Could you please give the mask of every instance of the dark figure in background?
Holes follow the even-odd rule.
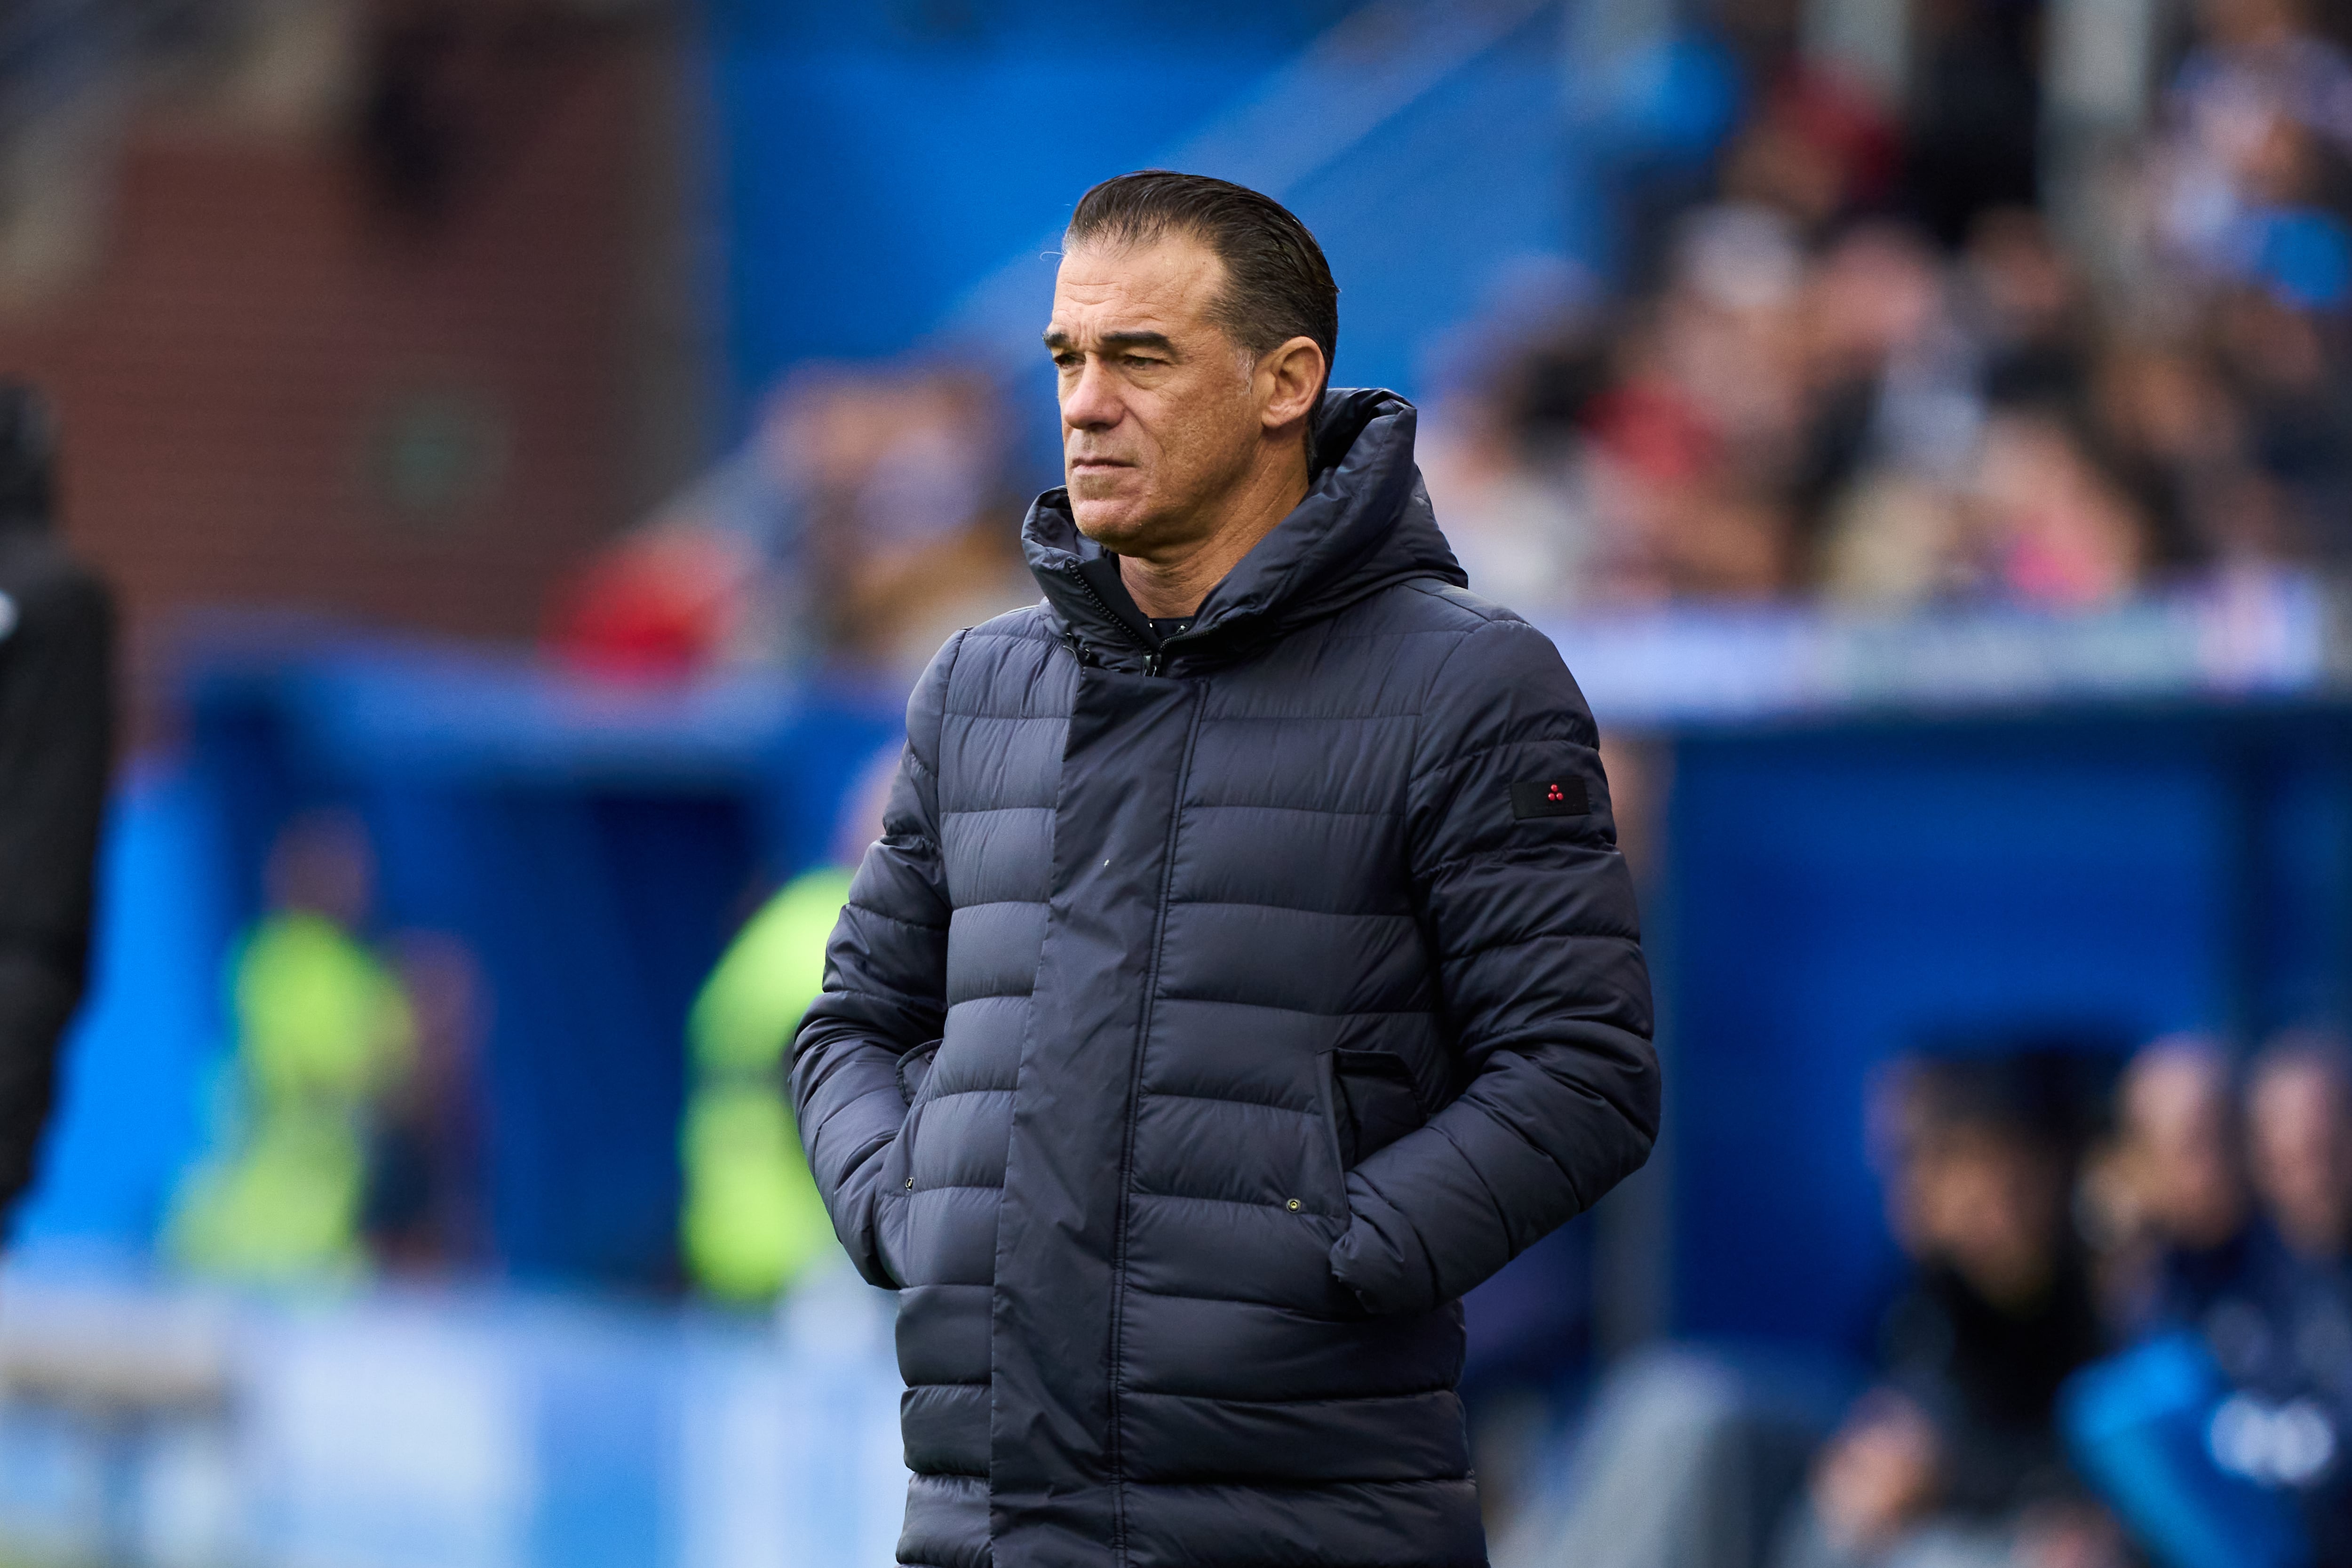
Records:
[[[2067,1219],[2075,1148],[2067,1103],[2048,1060],[2032,1054],[1994,1061],[1917,1061],[1907,1065],[1882,1117],[1893,1146],[1887,1197],[1890,1224],[1913,1263],[1911,1280],[1881,1325],[1877,1387],[1859,1401],[1816,1461],[1807,1510],[1792,1523],[1780,1568],[1822,1568],[1929,1551],[1968,1560],[2005,1561],[2017,1536],[2070,1535],[2085,1528],[2053,1425],[2059,1385],[2100,1349],[2094,1297]]]
[[[2352,1565],[2352,1468],[2343,1457],[2352,1446],[2352,1278],[2347,1278],[2347,1245],[2352,1234],[2352,1068],[2338,1043],[2318,1035],[2289,1035],[2273,1041],[2251,1065],[2244,1095],[2249,1174],[2267,1242],[2245,1289],[2208,1314],[2205,1334],[2223,1371],[2236,1389],[2234,1429],[2242,1434],[2286,1420],[2329,1436],[2299,1453],[2254,1453],[2257,1443],[2220,1444],[2217,1457],[2295,1496],[2320,1568]]]
[[[90,947],[96,856],[112,757],[111,612],[107,589],[52,535],[56,426],[46,400],[29,385],[0,380],[0,1213],[27,1187],[50,1103],[58,1044],[84,992]]]
[[[2066,1215],[2070,1173],[2103,1069],[2083,1048],[2026,1045],[1994,1055],[1905,1059],[1872,1098],[1872,1124],[1890,1228],[1908,1264],[1899,1291],[1881,1321],[1869,1368],[1832,1364],[1795,1348],[1735,1341],[1652,1345],[1610,1370],[1570,1442],[1556,1449],[1548,1468],[1552,1484],[1505,1534],[1493,1561],[1504,1568],[2116,1568],[2119,1545],[2107,1521],[2071,1483],[2053,1428],[2053,1399],[2064,1379],[2097,1348],[2094,1301]]]
[[[2158,1040],[2137,1053],[2117,1089],[2117,1139],[2090,1167],[2084,1205],[2103,1241],[2105,1310],[2120,1339],[2130,1342],[2177,1330],[2201,1331],[2217,1305],[2243,1294],[2265,1271],[2269,1241],[2255,1225],[2243,1164],[2233,1065],[2225,1047],[2201,1036],[2175,1036]]]
[[[2247,1563],[2289,1562],[2329,1568],[2352,1565],[2352,1275],[2347,1277],[2347,1230],[2352,1230],[2352,1072],[2340,1042],[2322,1034],[2293,1030],[2273,1040],[2243,1071],[2221,1043],[2190,1036],[2161,1039],[2139,1053],[2124,1079],[2116,1142],[2093,1168],[2082,1207],[2094,1230],[2107,1237],[2110,1307],[2122,1338],[2137,1343],[2086,1378],[2070,1420],[2079,1464],[2137,1532],[2152,1561],[2211,1561],[2202,1542],[2231,1541]]]
[[[1911,92],[1903,184],[1913,216],[1948,247],[1958,247],[1979,216],[1995,209],[2030,207],[2037,201],[2041,119],[2040,40],[2043,21],[2041,0],[1927,0],[1916,7],[1918,59]]]
[[[897,1289],[909,1495],[899,1561],[939,1568],[1276,1563],[1308,1568],[1476,1568],[1487,1559],[1459,1399],[1464,1293],[1592,1203],[1648,1156],[1660,1103],[1648,979],[1591,715],[1552,643],[1516,615],[1468,594],[1414,464],[1415,409],[1386,391],[1327,391],[1338,293],[1312,235],[1276,203],[1225,182],[1155,171],[1097,185],[1075,209],[1045,341],[1057,371],[1068,485],[1034,503],[1023,539],[1045,600],[950,638],[909,701],[907,752],[877,842],[861,863],[793,1060],[797,1121],[837,1230],[866,1279]]]

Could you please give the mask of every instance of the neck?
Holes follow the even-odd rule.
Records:
[[[1308,486],[1304,446],[1293,438],[1281,457],[1257,463],[1239,486],[1217,503],[1222,515],[1205,534],[1150,555],[1120,555],[1121,580],[1144,615],[1156,620],[1192,616],[1218,583],[1305,498]]]

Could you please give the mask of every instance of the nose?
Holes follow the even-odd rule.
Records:
[[[1076,430],[1102,430],[1117,426],[1124,412],[1114,376],[1093,356],[1086,358],[1076,376],[1064,384],[1060,393],[1061,412],[1066,427]]]

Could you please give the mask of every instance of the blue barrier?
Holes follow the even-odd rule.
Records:
[[[2315,700],[2287,704],[2200,703],[2059,708],[1958,718],[1861,718],[1685,730],[1674,739],[1666,876],[1648,913],[1667,1021],[1675,1319],[1685,1330],[1827,1338],[1857,1331],[1897,1267],[1864,1144],[1864,1096],[1870,1068],[1900,1052],[1957,1037],[2074,1037],[2126,1045],[2173,1029],[2200,1027],[2251,1039],[2285,1023],[2341,1023],[2352,904],[2352,782],[2344,773],[2347,711]]]

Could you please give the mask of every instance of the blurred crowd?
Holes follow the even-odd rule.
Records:
[[[1023,500],[1012,489],[1005,422],[991,382],[948,364],[814,367],[791,379],[764,403],[744,448],[582,574],[555,611],[554,638],[577,664],[609,673],[662,675],[721,664],[799,668],[821,666],[884,671],[911,679],[952,632],[1034,598],[1016,538]]]
[[[1523,310],[1455,355],[1451,395],[1435,400],[1425,463],[1447,528],[1478,587],[1508,604],[1555,606],[1808,594],[1891,608],[1971,596],[2058,608],[2099,605],[2179,574],[2286,564],[2339,568],[2352,551],[2352,56],[2315,29],[2338,19],[2288,0],[2204,0],[2142,132],[2091,160],[2063,205],[2042,201],[2057,135],[2036,136],[2039,8],[1999,0],[1953,0],[1920,8],[1921,88],[1902,111],[1795,58],[1759,64],[1749,110],[1690,180],[1696,200],[1631,216],[1638,285],[1627,298],[1559,305],[1531,341]]]
[[[1522,290],[1434,354],[1422,441],[1424,473],[1475,589],[1527,611],[1803,595],[1895,610],[1965,598],[2060,609],[2095,607],[2187,574],[2347,565],[2352,548],[2352,54],[2326,33],[2344,20],[2305,0],[2196,0],[2137,132],[2074,148],[2044,109],[2048,16],[2031,0],[1939,0],[1915,7],[1913,90],[1895,103],[1800,49],[1789,5],[1724,0],[1706,43],[1742,88],[1720,136],[1613,170],[1620,279]],[[947,363],[811,369],[771,397],[741,454],[581,580],[557,613],[558,640],[591,666],[659,670],[721,660],[917,668],[946,629],[1026,598],[1013,528],[1034,474],[1014,474],[1008,433],[1023,417],[992,379]]]
[[[1520,1567],[1572,1563],[1918,1568],[2100,1568],[2134,1563],[2278,1565],[2352,1563],[2352,1059],[2333,1038],[2290,1032],[2243,1064],[2204,1037],[2167,1037],[2139,1051],[2106,1091],[2095,1051],[2036,1049],[1899,1062],[1872,1096],[1872,1142],[1906,1275],[1853,1368],[1789,1364],[1753,1350],[1653,1350],[1612,1374],[1577,1439],[1560,1492],[1523,1513],[1496,1559]]]

